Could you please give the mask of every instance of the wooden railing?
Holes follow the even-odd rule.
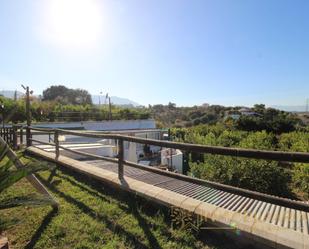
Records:
[[[22,144],[23,142],[23,131],[22,126],[15,125],[8,127],[4,127],[0,128],[0,135],[6,143],[12,147],[13,149],[17,149],[18,145],[18,136],[19,138],[19,144]]]
[[[182,143],[141,138],[116,134],[94,132],[76,131],[57,129],[52,129],[28,127],[30,136],[27,139],[27,145],[29,145],[33,142],[55,146],[56,159],[58,159],[60,154],[60,149],[81,155],[91,157],[95,159],[107,160],[114,163],[118,163],[118,175],[119,179],[123,179],[123,167],[126,165],[136,168],[179,179],[185,181],[207,186],[224,191],[267,202],[274,204],[309,212],[309,204],[302,202],[261,193],[249,190],[196,178],[180,174],[162,170],[156,168],[143,165],[124,160],[124,141],[156,146],[170,148],[179,149],[183,151],[214,154],[220,155],[260,159],[293,162],[298,162],[309,163],[309,153],[258,150],[237,148],[232,148]],[[60,134],[79,136],[83,137],[109,139],[114,139],[118,141],[118,154],[117,158],[106,157],[70,149],[61,145],[58,138]],[[33,139],[30,131],[35,131],[48,134],[49,133],[54,133],[54,142],[46,142]]]

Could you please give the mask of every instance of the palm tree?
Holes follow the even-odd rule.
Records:
[[[5,190],[11,186],[25,177],[37,172],[40,171],[49,169],[46,163],[37,162],[37,161],[27,163],[23,168],[15,168],[13,162],[6,157],[0,159],[2,162],[7,161],[4,163],[0,167],[0,194]],[[41,196],[27,195],[27,196],[12,198],[1,200],[0,206],[0,210],[20,206],[22,205],[33,206],[51,205],[55,202],[50,198],[45,196]]]

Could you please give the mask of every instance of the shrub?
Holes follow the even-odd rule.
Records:
[[[276,162],[273,162],[262,160],[244,159],[232,157],[213,155],[206,155],[204,163],[190,163],[191,173],[195,176],[204,179],[234,186],[262,192],[277,195],[285,196],[289,193],[288,188],[288,183],[290,178],[288,172],[279,167]]]
[[[299,164],[295,164],[293,171],[292,179],[293,187],[302,191],[307,199],[309,196],[309,164],[305,164],[297,163]]]

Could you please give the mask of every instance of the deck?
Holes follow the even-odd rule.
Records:
[[[120,181],[118,177],[118,167],[116,163],[108,162],[100,160],[81,160],[70,155],[70,153],[60,155],[57,160],[53,151],[45,151],[35,146],[27,147],[28,152],[35,155],[58,164],[112,185],[134,193],[164,205],[176,207],[189,211],[203,218],[212,224],[219,227],[230,227],[232,223],[241,233],[238,239],[243,239],[252,243],[275,248],[298,248],[305,249],[309,248],[309,213],[265,202],[215,189],[206,185],[192,183],[147,171],[129,166],[124,166],[124,177]]]

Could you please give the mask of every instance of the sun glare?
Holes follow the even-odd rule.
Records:
[[[45,37],[50,41],[57,43],[57,45],[67,48],[75,48],[79,49],[95,47],[98,41],[102,27],[102,20],[98,2],[94,0],[49,0],[47,7],[47,12],[45,16],[46,20],[46,25],[44,29]]]

